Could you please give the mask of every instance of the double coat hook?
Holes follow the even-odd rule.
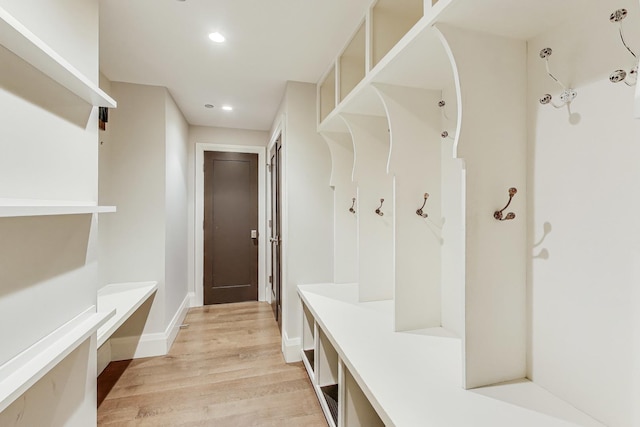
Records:
[[[512,187],[513,188],[509,188],[508,192],[509,196],[509,199],[505,207],[500,210],[494,212],[494,217],[495,219],[500,221],[511,220],[515,219],[516,215],[512,212],[507,213],[507,215],[503,217],[503,211],[507,209],[511,203],[512,199],[517,192],[517,189]]]
[[[424,193],[424,200],[422,206],[418,209],[416,210],[416,214],[421,217],[423,218],[427,218],[428,216],[428,214],[424,212],[423,211],[424,208],[426,204],[429,195],[428,193]]]
[[[568,105],[576,98],[577,94],[575,90],[571,88],[566,86],[555,77],[551,72],[549,66],[549,58],[553,52],[551,48],[548,47],[541,50],[539,54],[540,58],[545,60],[546,71],[550,78],[560,85],[564,89],[560,95],[561,104],[557,104],[552,101],[552,95],[547,93],[538,100],[542,105],[550,104],[556,108],[561,108],[566,105]]]
[[[633,56],[635,64],[628,72],[624,70],[619,69],[610,74],[609,79],[612,83],[618,83],[622,81],[628,86],[633,86],[637,83],[638,67],[638,58],[636,54],[627,44],[624,37],[622,25],[622,21],[627,17],[628,12],[625,8],[614,11],[610,16],[610,22],[619,24],[619,33],[621,41],[628,52]]]
[[[381,198],[380,201],[380,205],[375,211],[376,214],[380,216],[383,216],[384,214],[381,210],[382,207],[384,202],[384,198]]]
[[[352,212],[350,213],[355,214],[356,212],[355,208],[356,198],[352,198],[352,204],[350,208],[349,207],[349,212]]]

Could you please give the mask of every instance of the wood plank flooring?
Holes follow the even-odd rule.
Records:
[[[190,310],[185,321],[189,328],[181,330],[168,356],[111,363],[98,379],[98,426],[201,426],[232,427],[256,426],[327,427],[324,416],[302,363],[286,364],[281,353],[280,335],[269,304],[252,302],[246,303],[208,306]]]

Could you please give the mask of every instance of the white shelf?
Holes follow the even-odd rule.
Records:
[[[36,216],[85,214],[102,213],[109,213],[116,212],[116,206],[98,206],[92,203],[72,201],[58,201],[27,199],[0,199],[0,217],[13,217]]]
[[[0,367],[0,412],[4,411],[7,407],[94,333],[104,323],[115,313],[95,313],[95,305],[90,308],[12,359]]]
[[[371,404],[387,426],[444,425],[451,427],[491,427],[508,426],[533,427],[604,426],[530,381],[524,380],[472,390],[462,389],[462,342],[441,328],[399,333],[394,331],[393,301],[358,303],[358,290],[355,284],[320,284],[299,286],[298,293]]]
[[[117,104],[114,100],[61,56],[23,25],[4,9],[0,7],[0,44],[49,77],[91,105],[112,108],[116,108]]]
[[[115,315],[97,330],[97,347],[102,346],[119,327],[157,290],[157,281],[150,281],[148,282],[140,282],[113,284],[107,285],[99,290],[97,295],[98,313],[115,311]]]

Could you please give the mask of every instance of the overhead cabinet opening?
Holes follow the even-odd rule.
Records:
[[[345,49],[340,58],[340,102],[344,99],[357,85],[365,76],[366,72],[366,30],[365,23],[363,22],[351,41]]]
[[[372,23],[372,64],[372,68],[376,66],[380,61],[397,43],[422,17],[424,13],[424,0],[379,0],[373,8],[371,13]]]
[[[324,120],[336,106],[336,87],[335,66],[333,66],[320,86],[319,93],[319,97],[320,123]]]

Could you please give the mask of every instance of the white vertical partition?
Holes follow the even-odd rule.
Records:
[[[471,388],[526,377],[526,208],[525,204],[526,156],[526,42],[444,26],[438,26],[453,64],[458,96],[457,156],[464,159],[466,168],[465,293],[465,331],[464,344],[465,388]],[[508,190],[511,186],[519,189],[509,209],[517,214],[515,220],[501,222],[493,218],[493,212],[504,207],[508,199]]]
[[[389,119],[391,150],[388,172],[394,176],[394,250],[395,272],[395,330],[402,331],[441,326],[441,228],[442,224],[441,207],[441,113],[438,106],[442,92],[387,85],[374,85],[385,107]],[[425,192],[429,195],[423,210],[429,217],[423,218],[415,212],[423,205]]]
[[[352,114],[342,114],[353,139],[355,158],[354,177],[358,190],[357,202],[358,214],[358,262],[359,300],[363,302],[393,299],[394,295],[393,250],[393,179],[387,173],[389,150],[389,131],[386,117],[369,116]],[[377,215],[375,211],[381,204],[380,199],[385,199],[381,211],[383,215]]]
[[[332,160],[332,168],[330,184],[334,189],[334,283],[352,283],[358,281],[357,260],[357,218],[358,206],[353,203],[351,199],[356,198],[357,189],[353,179],[354,158],[353,143],[350,134],[341,132],[326,132],[321,133],[328,145]],[[355,214],[348,210],[354,205]]]

